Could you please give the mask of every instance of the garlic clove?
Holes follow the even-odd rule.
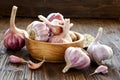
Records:
[[[93,75],[98,73],[102,73],[104,74],[108,73],[108,67],[104,65],[101,65],[97,67],[94,72],[89,75]]]
[[[12,55],[10,56],[9,57],[9,62],[14,63],[19,63],[28,62],[22,58]]]
[[[78,39],[76,35],[73,33],[75,32],[69,31],[69,34],[72,39],[72,42],[76,41]]]
[[[33,61],[28,61],[27,63],[29,68],[32,69],[37,69],[42,66],[42,64],[46,61],[44,60],[40,61],[42,62],[36,63],[31,62]]]
[[[65,53],[65,57],[66,65],[62,71],[63,73],[67,72],[70,68],[82,69],[88,67],[90,64],[90,59],[84,51],[81,50],[83,49],[76,47],[70,47],[66,49]]]
[[[72,42],[72,40],[69,34],[70,26],[70,19],[65,19],[65,24],[63,26],[63,32],[62,33],[58,35],[54,35],[49,38],[49,42],[54,43],[68,43]]]

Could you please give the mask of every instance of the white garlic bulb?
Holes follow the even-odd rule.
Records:
[[[100,27],[98,31],[98,33],[94,41],[89,45],[87,50],[91,58],[97,62],[98,63],[100,63],[105,60],[110,59],[113,55],[113,50],[111,49],[112,48],[106,45],[100,44],[99,41],[102,35],[103,30],[104,29]]]

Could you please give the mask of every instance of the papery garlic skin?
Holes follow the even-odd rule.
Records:
[[[88,67],[90,64],[90,59],[85,52],[83,52],[81,48],[75,47],[70,47],[68,48],[67,48],[65,52],[65,56],[63,57],[65,57],[66,65],[63,70],[62,72],[65,73],[66,72],[71,68],[81,69],[84,68]]]
[[[105,60],[109,59],[113,56],[113,52],[112,48],[108,47],[110,46],[104,45],[99,43],[100,37],[102,36],[103,28],[99,28],[98,34],[97,35],[94,41],[89,45],[87,50],[91,58],[91,59],[95,60],[98,64]]]
[[[54,43],[68,43],[72,42],[72,39],[69,34],[69,31],[71,27],[70,24],[70,19],[65,19],[65,24],[63,26],[63,32],[62,33],[58,35],[54,35],[49,38],[49,42]]]
[[[29,35],[31,39],[42,41],[46,42],[47,40],[48,42],[49,36],[49,29],[45,23],[43,22],[37,21],[33,21],[32,23],[28,25],[27,30]]]
[[[14,6],[13,6],[10,20],[10,29],[6,30],[6,32],[4,34],[3,39],[5,47],[10,50],[19,50],[24,47],[25,43],[24,35],[24,31],[20,29],[15,26],[15,18],[17,10],[18,7]]]

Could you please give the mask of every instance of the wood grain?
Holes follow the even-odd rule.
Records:
[[[88,68],[80,70],[74,69],[70,69],[67,73],[63,74],[62,71],[65,65],[65,63],[46,63],[38,69],[36,70],[30,70],[26,64],[13,64],[9,62],[9,58],[8,57],[13,54],[14,55],[21,57],[22,57],[27,60],[31,60],[34,62],[39,62],[31,57],[29,53],[26,49],[26,47],[25,46],[22,50],[13,52],[11,51],[7,51],[1,52],[1,49],[0,52],[0,80],[119,80],[120,78],[120,44],[119,46],[120,42],[120,22],[119,20],[101,19],[72,19],[71,22],[73,22],[75,24],[73,28],[72,26],[72,30],[83,34],[86,33],[96,36],[96,32],[97,33],[99,27],[103,27],[104,31],[104,32],[101,39],[101,43],[111,46],[114,52],[114,55],[112,59],[106,61],[106,62],[109,67],[109,73],[104,75],[102,74],[98,74],[91,76],[88,75],[93,72],[97,66],[95,63],[92,63]],[[35,18],[16,18],[16,26],[20,27],[25,29],[27,25],[31,23],[34,20],[38,20]],[[5,31],[9,26],[9,18],[0,18],[0,39],[2,42],[2,38],[3,34]],[[0,49],[2,45],[2,43],[1,42],[0,45]]]

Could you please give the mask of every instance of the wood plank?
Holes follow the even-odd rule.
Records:
[[[119,50],[120,44],[120,38],[119,40],[120,34],[120,24],[118,20],[96,19],[73,19],[70,21],[74,23],[74,27],[72,27],[72,30],[85,34],[84,33],[92,34],[90,35],[96,36],[96,35],[98,28],[102,26],[104,29],[104,34],[102,35],[101,42],[102,43],[106,44],[112,47],[114,54],[113,58],[107,61],[107,63],[109,66],[109,73],[104,75],[102,74],[97,74],[92,76],[88,75],[93,72],[97,66],[95,63],[92,63],[88,68],[80,70],[74,69],[70,69],[67,73],[63,74],[62,71],[65,65],[65,63],[47,63],[43,64],[43,66],[36,70],[30,70],[26,64],[13,64],[9,62],[8,57],[12,54],[16,55],[17,56],[25,58],[26,60],[30,59],[35,62],[38,62],[31,57],[25,47],[20,51],[13,52],[11,51],[6,51],[5,53],[1,53],[0,51],[0,76],[1,80],[119,80],[120,78],[120,63],[119,65],[120,57],[120,48]],[[25,29],[27,25],[33,21],[34,20],[39,20],[35,18],[17,18],[16,23],[16,25],[20,27]],[[6,29],[9,27],[9,18],[0,18],[0,38],[1,38]],[[1,43],[0,46],[2,45]],[[3,39],[0,39],[1,40]]]

